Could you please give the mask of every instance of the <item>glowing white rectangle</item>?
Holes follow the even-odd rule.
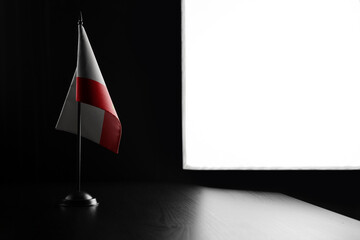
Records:
[[[360,169],[360,3],[356,0],[210,0],[183,0],[183,109],[184,169]]]

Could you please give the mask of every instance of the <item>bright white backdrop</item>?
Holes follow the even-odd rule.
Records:
[[[183,112],[184,168],[189,169],[347,169],[360,168],[360,1],[354,0],[183,0]]]

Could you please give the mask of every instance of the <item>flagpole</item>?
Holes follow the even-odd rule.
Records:
[[[77,157],[76,155],[77,163],[77,182],[76,191],[70,194],[63,199],[60,205],[66,207],[87,207],[94,206],[98,205],[96,198],[94,198],[89,194],[85,192],[81,191],[81,124],[82,120],[81,111],[81,102],[78,101],[77,104]],[[81,39],[83,20],[81,12],[80,13],[80,17],[78,23],[79,38],[78,46],[80,50],[80,47]],[[78,58],[81,51],[78,49]],[[78,71],[75,76],[78,77]]]
[[[79,102],[77,102],[78,109],[77,114],[77,171],[77,191],[80,192],[81,192],[81,103]]]
[[[77,125],[77,171],[77,191],[80,192],[81,192],[81,102],[77,102]],[[83,24],[83,20],[81,10],[78,22],[79,33],[81,31],[80,28]]]

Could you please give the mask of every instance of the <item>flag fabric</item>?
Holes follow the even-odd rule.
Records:
[[[119,145],[122,131],[122,126],[115,109],[105,83],[97,62],[84,28],[81,23],[79,24],[78,37],[78,49],[77,66],[61,112],[56,127],[57,130],[61,130],[76,134],[77,132],[77,117],[78,101],[81,105],[81,135],[86,138],[118,154]]]

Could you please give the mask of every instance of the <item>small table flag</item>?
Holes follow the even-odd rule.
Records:
[[[58,120],[56,125],[56,129],[66,131],[75,134],[77,133],[77,114],[78,102],[81,102],[81,128],[82,136],[118,154],[118,152],[122,131],[122,126],[113,104],[91,46],[83,25],[79,23],[78,32],[78,47],[77,66],[64,103]]]

